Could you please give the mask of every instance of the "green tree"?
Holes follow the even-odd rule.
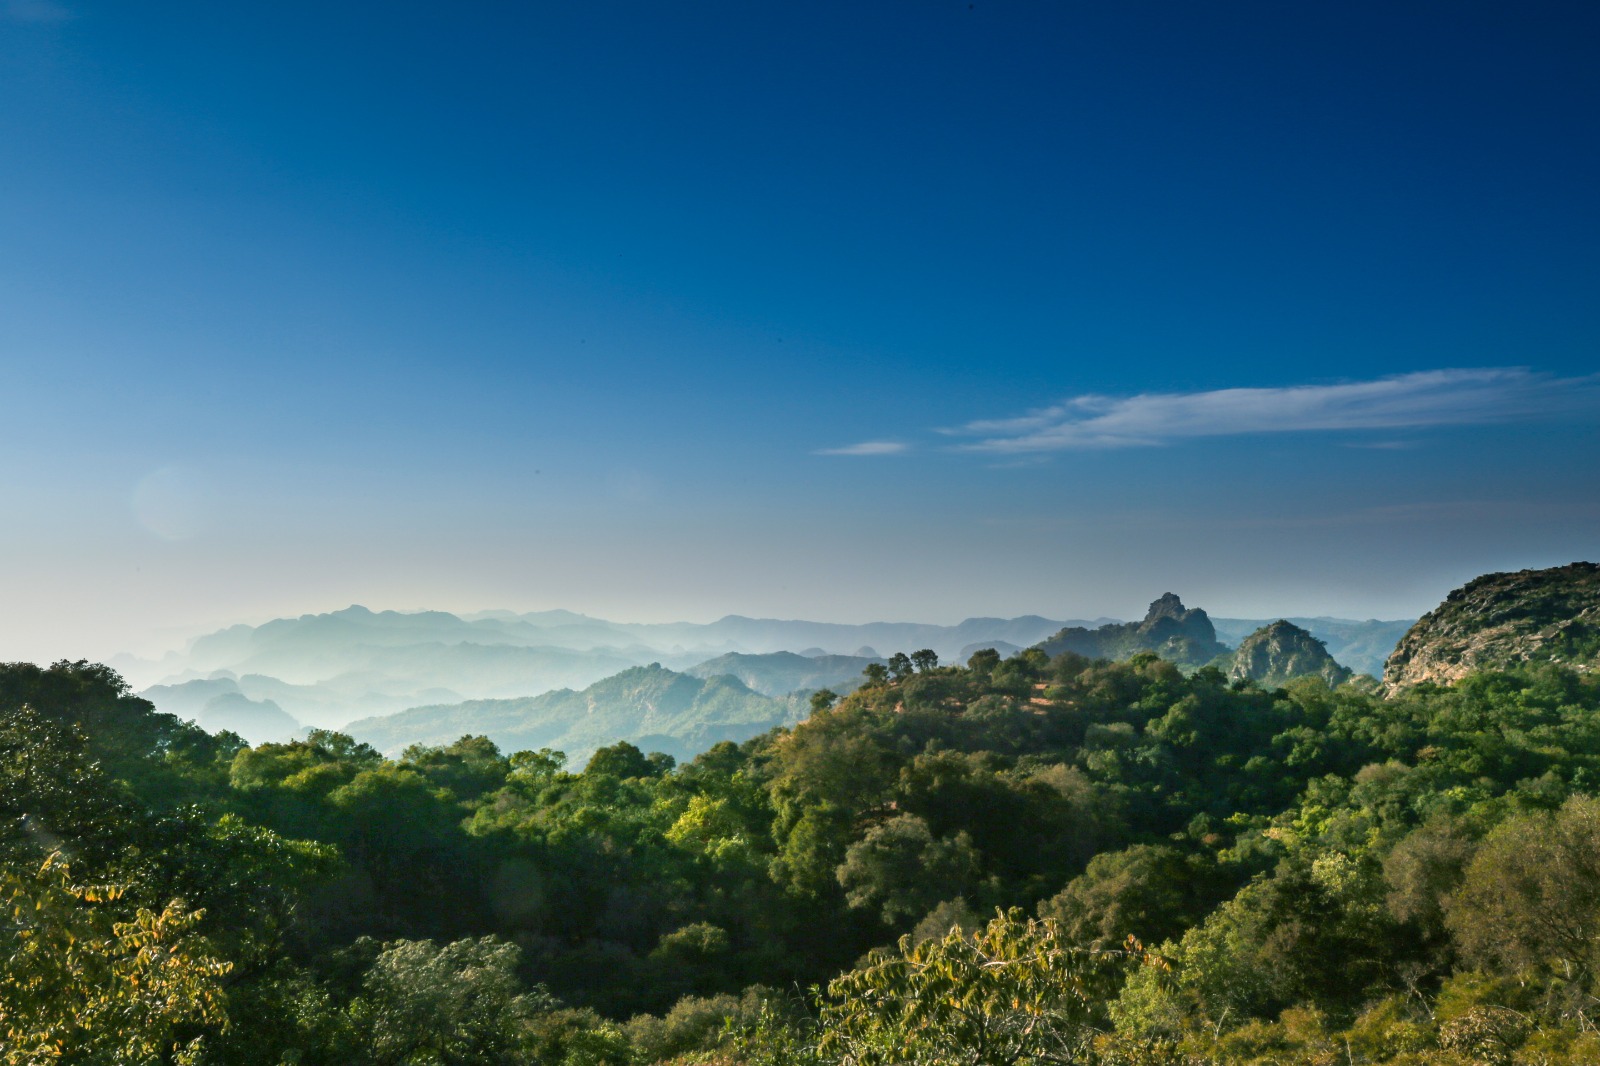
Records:
[[[986,678],[991,674],[1001,661],[1000,653],[995,648],[984,648],[973,653],[968,660],[968,669],[976,676]]]
[[[900,1063],[938,1063],[965,1066],[1037,1066],[1089,1061],[1102,1030],[1103,1006],[1127,966],[1146,959],[1135,945],[1127,951],[1094,951],[1067,942],[1054,921],[1023,921],[1018,911],[998,916],[970,935],[958,929],[918,944],[902,937],[897,950],[875,952],[864,965],[830,982],[821,1006],[819,1047],[824,1060],[861,1066]]]
[[[911,658],[902,652],[896,652],[887,661],[888,668],[896,680],[902,680],[910,676],[913,672],[913,664]]]
[[[915,815],[903,814],[869,830],[864,837],[849,848],[836,876],[852,908],[876,908],[886,924],[897,924],[924,916],[937,902],[962,895],[978,872],[979,858],[970,839],[964,831],[949,839],[934,839],[927,822]]]
[[[462,940],[441,946],[429,941],[400,940],[386,944],[363,979],[361,994],[349,1010],[358,1032],[363,1033],[363,1058],[373,1066],[396,1066],[427,1063],[443,1066],[509,1066],[526,1062],[533,1039],[531,1024],[537,1016],[555,1005],[541,990],[526,991],[515,976],[520,950],[514,945],[488,937]]]
[[[56,1062],[99,1066],[187,1066],[204,1062],[206,1038],[225,1030],[228,1021],[222,983],[232,964],[216,958],[196,928],[204,914],[173,900],[159,911],[138,908],[118,918],[118,904],[128,892],[128,885],[77,883],[59,852],[51,854],[32,874],[0,869],[0,905],[9,925],[0,974],[0,1065],[33,1066]]]
[[[1098,854],[1090,861],[1086,870],[1057,895],[1039,905],[1039,916],[1059,919],[1065,934],[1075,942],[1105,946],[1121,945],[1130,935],[1155,941],[1179,934],[1195,917],[1196,889],[1204,887],[1204,871],[1188,861],[1174,848],[1158,845],[1136,845],[1125,850]]]
[[[591,757],[583,772],[587,775],[606,775],[622,780],[633,778],[645,778],[654,777],[670,768],[670,759],[664,767],[658,760],[646,755],[641,749],[626,741],[621,741],[614,745],[598,749]]]
[[[1536,813],[1510,818],[1491,833],[1468,865],[1460,888],[1448,899],[1445,921],[1463,955],[1474,964],[1516,974],[1552,965],[1566,977],[1592,978],[1600,969],[1600,800],[1574,795],[1554,813]]]

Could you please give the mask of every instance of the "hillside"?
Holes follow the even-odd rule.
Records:
[[[763,654],[730,653],[688,668],[684,673],[699,678],[731,676],[756,692],[775,697],[827,688],[843,695],[859,686],[863,680],[863,671],[869,663],[884,661],[876,657],[832,655],[826,654],[809,656],[790,652],[774,652]]]
[[[1306,630],[1285,620],[1279,620],[1262,627],[1245,638],[1235,651],[1219,659],[1218,664],[1230,678],[1236,680],[1249,679],[1268,687],[1277,687],[1300,677],[1319,676],[1332,688],[1352,679],[1353,671],[1339,664],[1330,654],[1323,643]]]
[[[162,711],[192,722],[209,732],[231,731],[252,743],[287,740],[303,732],[301,724],[272,699],[253,699],[241,689],[237,681],[231,678],[196,680],[173,686],[155,686],[139,695],[153,703]]]
[[[963,995],[991,1016],[1054,1025],[1051,1047],[1094,1054],[1002,1060],[1240,1066],[1277,1062],[1442,1066],[1492,1062],[1584,1066],[1600,1061],[1600,1038],[1568,1008],[1600,993],[1600,919],[1593,904],[1600,810],[1585,784],[1599,775],[1600,673],[1521,665],[1384,700],[1370,686],[1261,688],[1145,656],[1114,663],[1030,651],[960,666],[896,663],[824,712],[673,766],[648,750],[679,754],[762,727],[761,714],[800,718],[800,701],[763,698],[728,676],[697,679],[650,664],[576,692],[412,711],[410,725],[435,730],[395,760],[330,731],[247,750],[156,711],[103,666],[0,664],[0,800],[12,831],[0,835],[0,875],[40,941],[128,980],[108,986],[116,1048],[94,1061],[154,1061],[121,1048],[204,1037],[205,1062],[231,1066],[297,1061],[376,1066],[397,1060],[366,1049],[482,1038],[508,1053],[452,1061],[653,1066],[724,1060],[780,1066],[844,1066],[866,1054],[811,1054],[858,1019],[904,1009],[917,1027],[887,1036],[931,1063],[974,1050],[963,1021],[926,1028],[927,1002]],[[8,1018],[81,1041],[84,969],[18,957]],[[1316,663],[1316,639],[1281,620],[1241,642],[1251,664]],[[508,748],[566,747],[573,759],[509,754],[475,733],[483,725]],[[1132,936],[1153,947],[1158,967],[1115,951]],[[791,1009],[789,988],[817,988],[818,1013]],[[243,695],[215,682],[184,691],[194,701]],[[152,1009],[148,986],[176,979],[184,985]],[[589,750],[601,728],[636,740]],[[1425,975],[1402,995],[1395,973]],[[206,1015],[185,1006],[204,995],[216,1006]],[[158,917],[147,900],[180,899]]]
[[[1500,668],[1524,662],[1549,661],[1586,673],[1600,665],[1600,564],[1577,562],[1561,567],[1484,575],[1453,591],[1440,606],[1420,619],[1406,634],[1386,663],[1383,681],[1388,692],[1424,682],[1450,684],[1475,670]]]
[[[271,700],[302,723],[335,728],[357,717],[387,714],[423,703],[470,698],[510,697],[588,684],[649,659],[648,649],[630,653],[607,649],[572,649],[492,643],[440,642],[362,644],[329,640],[329,644],[279,645],[257,650],[224,669],[213,669],[200,679],[181,674],[142,692],[163,711],[182,713],[168,702],[187,680],[235,679],[242,694],[257,701]]]
[[[648,751],[662,751],[683,761],[723,740],[743,741],[775,726],[797,723],[809,708],[801,698],[776,699],[760,694],[731,677],[696,678],[652,664],[623,671],[578,691],[564,689],[526,698],[480,700],[412,708],[401,713],[351,722],[346,732],[384,752],[398,752],[412,744],[445,745],[467,735],[486,735],[505,752],[550,748],[564,752],[573,764],[582,764],[597,748],[626,740]]]
[[[1169,592],[1152,603],[1142,622],[1105,624],[1095,629],[1066,627],[1038,646],[1048,655],[1054,656],[1066,651],[1097,659],[1124,660],[1140,652],[1153,652],[1165,659],[1183,666],[1199,667],[1228,652],[1228,648],[1217,640],[1215,630],[1204,610],[1185,608],[1178,596]]]

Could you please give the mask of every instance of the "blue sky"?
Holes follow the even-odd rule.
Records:
[[[240,5],[0,0],[0,317],[3,658],[94,655],[153,647],[209,625],[341,607],[568,608],[635,620],[758,615],[950,621],[972,614],[1133,615],[1167,589],[1220,615],[1412,616],[1476,573],[1600,556],[1600,129],[1600,10],[1589,4],[891,4]]]

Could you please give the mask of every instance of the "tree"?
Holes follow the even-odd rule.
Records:
[[[862,670],[868,685],[881,685],[887,682],[889,676],[887,667],[883,663],[871,662]]]
[[[414,743],[402,753],[401,764],[416,770],[433,782],[449,789],[457,798],[468,801],[475,800],[502,785],[511,767],[510,762],[486,736],[462,736],[447,748]]]
[[[965,831],[947,839],[934,839],[925,820],[914,815],[903,814],[869,830],[865,837],[850,847],[836,875],[852,908],[877,907],[886,924],[896,924],[925,915],[938,901],[960,896],[979,870],[979,857]]]
[[[809,705],[813,714],[819,714],[832,708],[839,698],[838,694],[825,688],[812,693],[809,699]]]
[[[820,1009],[820,1049],[825,1060],[861,1066],[901,1063],[938,1063],[959,1066],[1038,1066],[1084,1062],[1099,1031],[1102,1009],[1121,972],[1130,964],[1148,960],[1136,943],[1117,951],[1094,951],[1066,942],[1054,921],[1024,921],[1015,909],[970,934],[958,929],[916,945],[905,936],[896,950],[875,952],[863,966],[832,981]]]
[[[532,1038],[530,1024],[537,1015],[555,1005],[541,990],[524,991],[515,973],[520,953],[517,946],[488,937],[456,941],[441,947],[429,941],[398,940],[386,945],[362,981],[362,994],[349,1009],[358,1031],[364,1033],[365,1057],[374,1066],[427,1063],[443,1066],[504,1066],[525,1062]]]
[[[896,680],[903,680],[913,674],[913,664],[911,658],[902,652],[897,652],[888,659],[888,668]]]
[[[1567,977],[1591,977],[1600,971],[1600,800],[1574,795],[1555,813],[1536,813],[1508,819],[1489,835],[1468,866],[1463,882],[1446,904],[1446,923],[1463,955],[1471,962],[1515,974],[1552,964]]]
[[[116,904],[129,892],[126,884],[78,884],[60,853],[52,853],[32,875],[0,871],[0,904],[9,926],[0,973],[0,1065],[29,1066],[56,1062],[186,1066],[203,1062],[205,1038],[227,1028],[226,1000],[220,983],[232,965],[213,956],[206,941],[194,931],[204,914],[173,900],[159,912],[141,908],[119,921]]]
[[[652,777],[657,769],[645,754],[636,746],[626,741],[620,741],[614,745],[598,749],[591,757],[583,772],[587,775],[607,775],[620,779]]]
[[[1169,846],[1140,844],[1121,851],[1100,853],[1089,862],[1087,869],[1056,896],[1039,904],[1040,916],[1059,918],[1066,933],[1077,943],[1105,945],[1121,944],[1130,934],[1154,940],[1181,934],[1186,923],[1193,920],[1193,901],[1197,870],[1177,851]]]
[[[1000,652],[993,648],[984,648],[973,653],[968,660],[968,668],[973,674],[986,679],[999,664],[1001,660]]]
[[[909,659],[919,672],[928,672],[938,667],[939,662],[938,656],[932,649],[922,649],[912,653]]]

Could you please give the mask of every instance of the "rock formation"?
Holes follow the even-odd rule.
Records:
[[[1485,575],[1452,592],[1440,606],[1419,620],[1405,635],[1387,661],[1383,677],[1386,692],[1424,682],[1450,684],[1476,669],[1499,668],[1523,662],[1550,661],[1588,672],[1600,666],[1600,564],[1577,562],[1562,567]]]
[[[1204,610],[1185,608],[1178,596],[1168,592],[1152,603],[1143,622],[1104,625],[1094,629],[1067,627],[1038,646],[1049,655],[1070,651],[1093,658],[1121,660],[1143,651],[1149,651],[1180,665],[1196,667],[1206,664],[1229,650],[1216,639],[1215,629]]]
[[[1324,643],[1305,630],[1285,620],[1279,620],[1260,628],[1246,638],[1221,666],[1231,679],[1250,679],[1268,687],[1278,687],[1298,677],[1320,676],[1332,687],[1351,680],[1353,672],[1338,663],[1327,651]]]

